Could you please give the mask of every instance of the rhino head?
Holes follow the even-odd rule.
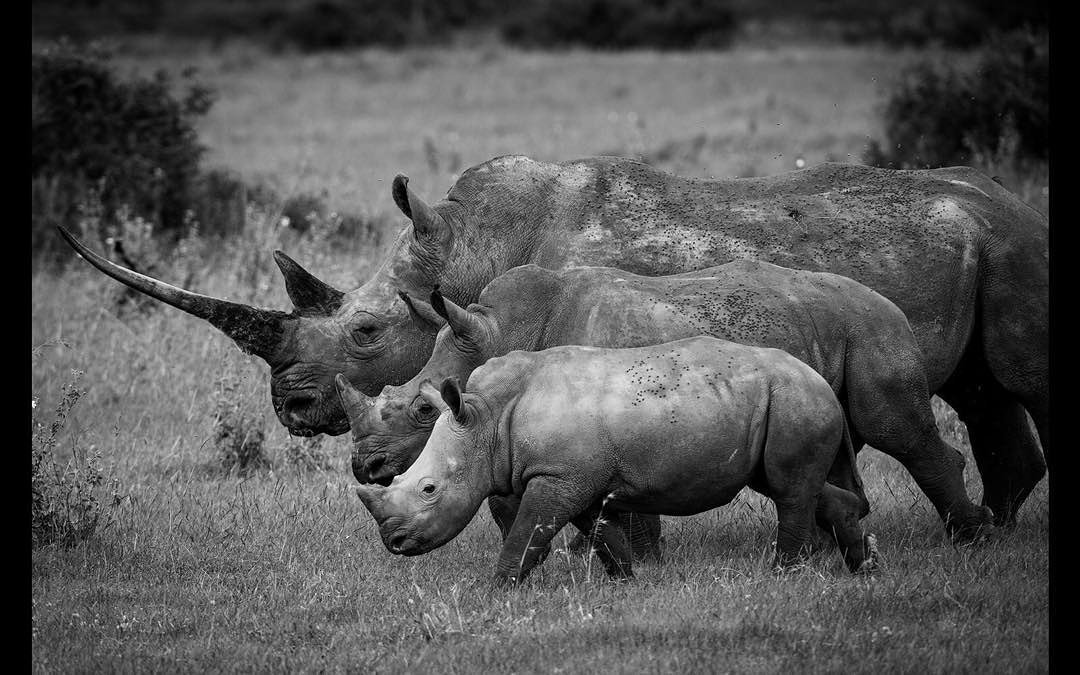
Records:
[[[415,320],[431,324],[442,322],[431,356],[419,373],[403,385],[387,385],[377,397],[366,396],[339,374],[337,382],[339,395],[351,425],[353,442],[352,465],[354,475],[359,482],[388,485],[394,477],[406,471],[423,449],[441,410],[423,391],[424,383],[454,377],[464,381],[472,371],[493,355],[501,341],[498,323],[486,314],[484,306],[472,305],[466,309],[443,297],[437,287],[431,294],[430,304],[402,293],[401,296],[415,316]]]
[[[80,255],[103,273],[141,292],[210,322],[234,340],[242,350],[260,357],[271,367],[271,398],[278,419],[293,435],[342,434],[350,427],[334,384],[334,374],[341,373],[360,391],[373,396],[386,385],[405,382],[425,363],[442,320],[432,312],[408,304],[399,295],[399,289],[423,292],[437,285],[461,298],[479,293],[468,284],[487,282],[471,269],[477,258],[470,249],[478,244],[469,234],[471,217],[459,203],[447,199],[431,207],[408,188],[408,178],[399,174],[393,185],[394,202],[413,223],[402,231],[374,277],[357,289],[345,293],[322,282],[280,251],[274,253],[294,309],[289,313],[248,306],[187,291],[121,267],[95,254],[64,229],[58,228],[62,236]]]
[[[495,442],[490,408],[460,388],[456,378],[446,378],[439,391],[427,380],[421,387],[421,394],[439,414],[426,445],[417,460],[402,474],[397,476],[387,485],[363,483],[357,487],[357,494],[378,523],[383,543],[391,553],[411,556],[428,552],[450,541],[467,526],[483,501],[494,490],[490,456]]]

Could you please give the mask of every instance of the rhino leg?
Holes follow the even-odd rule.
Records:
[[[920,355],[913,343],[905,350],[902,340],[887,344],[872,343],[850,350],[846,366],[847,407],[854,433],[871,446],[899,460],[934,506],[953,540],[958,542],[970,540],[992,526],[992,516],[988,509],[976,505],[967,494],[963,476],[964,460],[960,453],[942,440],[935,423]]]
[[[647,560],[658,562],[662,559],[663,545],[659,516],[651,514],[644,515],[624,512],[612,516],[618,519],[621,530],[629,542],[634,560],[642,561]],[[489,509],[504,541],[509,534],[520,505],[520,498],[514,495],[489,497],[488,502]],[[590,546],[588,535],[591,529],[578,531],[568,546],[568,550],[573,553],[587,553]],[[546,558],[546,551],[539,562]]]
[[[1017,512],[1028,495],[1046,473],[1046,464],[1030,426],[1023,406],[984,370],[980,372],[969,369],[963,376],[952,379],[937,393],[954,408],[961,421],[966,424],[973,454],[983,483],[983,504],[993,511],[995,523],[1001,527],[1015,524]]]
[[[980,289],[981,315],[977,333],[979,354],[991,377],[1030,413],[1035,424],[1045,463],[1050,462],[1049,322],[1049,277],[1047,244],[1044,240],[1041,245],[995,247],[988,255],[994,262],[985,266],[984,278]],[[1037,450],[1025,442],[1014,452],[1020,455],[1015,463],[1030,471],[1040,465]]]
[[[634,560],[639,561],[650,560],[658,563],[662,561],[664,543],[661,534],[661,522],[659,516],[651,514],[641,514],[629,512],[623,512],[618,515],[622,531],[629,542]]]
[[[588,510],[570,520],[580,531],[590,533],[588,540],[593,551],[601,561],[608,575],[614,578],[624,579],[633,577],[631,548],[622,527],[602,517],[602,504],[595,504]]]
[[[864,536],[859,524],[860,500],[856,494],[826,483],[818,500],[815,517],[819,527],[831,532],[842,554],[849,570],[853,573],[868,573],[877,569],[876,548],[873,538]]]
[[[492,496],[487,499],[488,506],[494,521],[499,528],[503,541],[508,536],[518,510],[520,503],[520,498],[515,495],[507,496]]]
[[[501,585],[519,583],[524,580],[532,569],[543,560],[556,533],[569,523],[570,519],[585,511],[594,500],[592,496],[585,495],[564,482],[546,477],[538,477],[529,481],[509,532],[503,543],[494,576],[496,583]]]

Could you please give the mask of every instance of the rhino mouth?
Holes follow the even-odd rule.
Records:
[[[312,437],[321,434],[325,434],[329,436],[337,436],[346,433],[350,428],[347,422],[333,425],[326,427],[317,427],[291,426],[286,427],[290,435],[301,437]]]
[[[425,553],[429,548],[424,541],[414,536],[411,536],[407,531],[399,530],[391,535],[386,544],[389,551],[397,555],[414,556]]]

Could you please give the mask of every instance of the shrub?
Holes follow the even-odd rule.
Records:
[[[727,46],[735,31],[735,15],[725,4],[703,0],[648,0],[644,3],[633,0],[540,0],[533,3],[524,4],[501,25],[502,34],[509,41],[531,46],[549,46],[572,45],[609,49],[638,47],[674,48]]]
[[[1049,52],[1047,34],[1023,30],[992,38],[980,51],[974,67],[962,68],[946,63],[922,60],[904,71],[899,84],[889,97],[884,108],[885,142],[872,142],[867,159],[872,165],[921,168],[970,163],[976,154],[997,154],[1004,145],[1013,144],[1016,159],[1048,160],[1049,142]]]
[[[336,469],[332,457],[323,445],[324,435],[310,438],[291,437],[280,452],[285,464],[296,467],[299,471],[323,471]]]
[[[183,226],[203,150],[194,127],[195,119],[210,110],[213,98],[209,89],[191,81],[192,71],[183,73],[188,87],[180,98],[173,97],[171,77],[161,70],[152,78],[120,81],[107,64],[108,55],[92,48],[80,48],[61,42],[32,54],[32,179],[34,243],[39,248],[56,239],[51,232],[53,224],[76,225],[80,207],[89,202],[100,202],[104,226],[116,223],[118,210],[125,206],[160,229],[178,231]]]
[[[270,468],[271,463],[265,452],[265,434],[263,430],[261,417],[244,404],[245,398],[240,392],[240,378],[227,372],[218,380],[215,401],[215,414],[213,422],[213,441],[217,456],[218,467],[225,473],[235,472],[243,475],[255,470]]]
[[[102,517],[107,515],[99,494],[107,481],[100,467],[100,455],[93,447],[86,449],[82,448],[77,437],[71,439],[72,456],[64,466],[58,463],[56,455],[61,436],[68,416],[75,407],[83,393],[78,384],[83,372],[72,370],[70,381],[63,386],[63,394],[50,421],[43,421],[39,418],[38,399],[32,398],[32,548],[48,545],[72,546],[90,537],[102,524]],[[120,500],[113,485],[113,504]]]

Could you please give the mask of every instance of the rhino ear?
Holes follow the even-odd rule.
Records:
[[[343,304],[344,293],[328,285],[311,274],[281,251],[277,249],[274,253],[274,259],[281,271],[285,280],[287,292],[296,310],[302,315],[331,315]]]
[[[395,176],[392,187],[393,198],[398,207],[413,223],[414,229],[418,237],[440,237],[449,231],[448,226],[442,216],[427,204],[408,187],[409,178],[402,174]]]
[[[480,330],[479,319],[475,315],[444,297],[441,293],[437,284],[431,294],[431,305],[434,311],[448,323],[456,336],[463,338],[469,338],[477,336]]]
[[[431,305],[423,300],[411,298],[405,291],[399,291],[398,294],[408,308],[411,317],[413,321],[422,326],[427,326],[437,330],[443,326],[446,322],[445,318],[439,315]]]
[[[462,401],[462,391],[456,377],[449,377],[444,380],[440,388],[440,394],[442,399],[449,408],[457,421],[463,421],[464,415],[464,411]]]

